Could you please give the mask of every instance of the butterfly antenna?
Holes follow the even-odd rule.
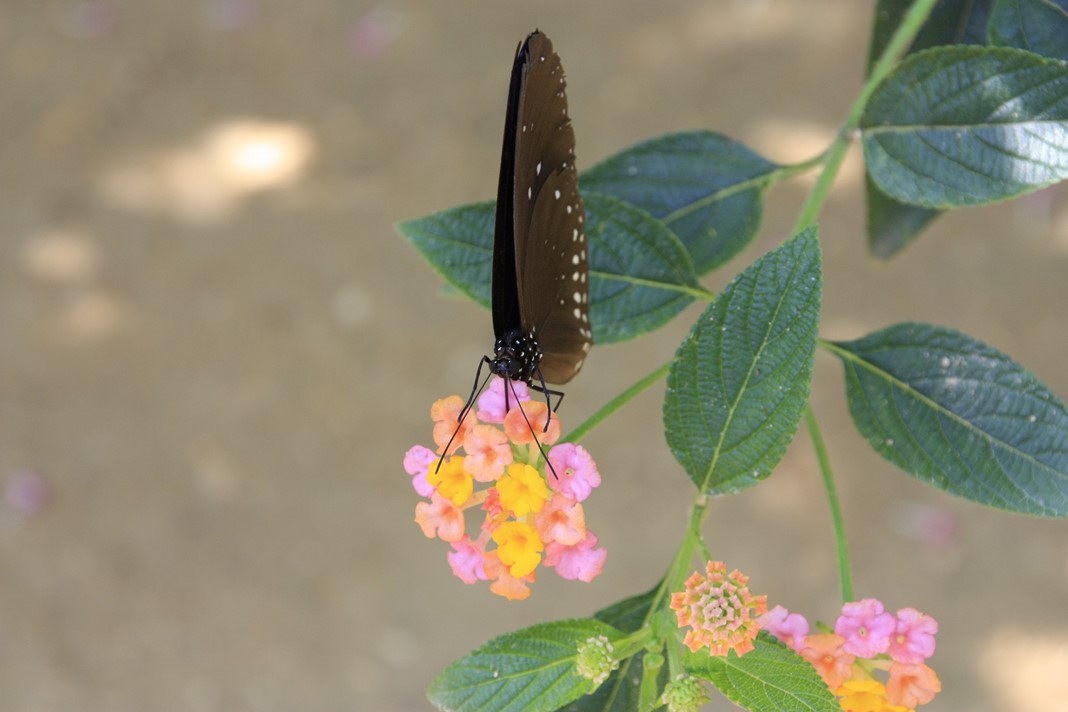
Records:
[[[457,419],[457,426],[445,447],[437,463],[435,470],[435,474],[439,471],[444,459],[461,428],[464,420],[470,411],[479,395],[481,394],[492,375],[492,371],[479,386],[479,380],[481,377],[482,366],[490,360],[484,355],[481,361],[480,361],[471,393],[464,407],[460,412]]]
[[[558,480],[559,478],[556,472],[548,458],[547,454],[537,436],[535,431],[522,406],[517,394],[515,394],[513,382],[509,379],[506,379],[509,387],[515,396],[517,405],[528,427],[541,455],[545,461],[554,478]]]

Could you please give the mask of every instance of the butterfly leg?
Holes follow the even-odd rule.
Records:
[[[548,409],[546,423],[542,432],[547,432],[551,418],[551,413],[556,411],[562,402],[564,392],[560,391],[549,389],[546,384],[539,367],[535,367],[536,372],[541,386],[531,384],[529,388],[542,393],[546,396],[546,404]],[[551,403],[551,396],[559,396],[555,408]]]

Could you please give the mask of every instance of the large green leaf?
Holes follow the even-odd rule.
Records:
[[[991,14],[990,29],[990,44],[1020,48],[1037,54],[1062,60],[1068,60],[1068,0],[996,0]]]
[[[495,201],[489,201],[455,207],[399,223],[396,229],[413,244],[430,264],[448,283],[487,308],[490,306],[491,292],[492,250],[495,216]]]
[[[586,231],[589,247],[591,319],[595,342],[608,343],[629,339],[663,325],[692,301],[694,291],[700,289],[688,254],[676,237],[661,223],[639,209],[610,197],[588,193],[583,196],[586,207]],[[495,203],[485,202],[453,208],[399,224],[398,229],[449,283],[484,306],[490,307],[492,255]]]
[[[603,636],[613,643],[623,635],[610,625],[593,619],[575,619],[541,624],[498,637],[451,665],[434,680],[428,691],[429,700],[441,709],[460,711],[467,710],[489,712],[555,710],[589,692],[592,683],[575,672],[576,651],[579,645],[589,639]]]
[[[704,493],[719,494],[743,490],[768,475],[781,459],[798,426],[807,399],[817,337],[822,283],[819,245],[815,229],[810,227],[752,265],[729,284],[698,320],[678,350],[670,370],[664,405],[664,423],[667,440],[677,460]]]
[[[740,657],[734,654],[723,657],[710,655],[703,651],[685,653],[684,666],[690,673],[706,679],[734,703],[753,712],[779,712],[786,710],[793,712],[840,712],[841,708],[812,665],[787,646],[762,632],[754,642],[754,649]]]
[[[682,244],[664,225],[642,210],[612,197],[588,191],[583,194],[587,212],[586,227],[589,249],[591,319],[595,342],[608,343],[630,339],[662,326],[693,301],[693,292],[700,290],[690,258]]]
[[[932,47],[945,45],[986,44],[988,19],[992,0],[942,0],[935,5],[908,50],[908,55]],[[882,53],[901,23],[913,0],[880,0],[876,3],[868,61],[869,69]]]
[[[880,190],[899,201],[931,207],[949,207],[973,205],[1011,198],[1068,178],[1068,65],[1020,50],[982,47],[938,47],[910,56],[876,89],[860,123],[867,169]]]
[[[594,692],[577,700],[564,708],[568,712],[631,712],[638,709],[639,692],[643,669],[644,652],[640,652],[621,662],[619,668]],[[651,607],[659,587],[642,594],[623,600],[596,613],[594,617],[625,633],[632,633],[647,624],[652,613]],[[667,681],[667,665],[660,672],[659,688],[663,688]]]
[[[850,411],[857,428],[879,454],[914,476],[938,488],[986,505],[1017,512],[1049,516],[1068,516],[1068,409],[1051,391],[1007,355],[958,332],[936,326],[910,323],[895,325],[856,341],[827,344],[843,360]]]
[[[868,176],[866,183],[868,248],[878,257],[889,258],[902,249],[938,215],[941,211],[900,202],[884,194]],[[906,53],[910,54],[935,46],[957,44],[985,44],[988,12],[991,0],[943,0],[937,3]],[[879,0],[875,11],[868,68],[880,57],[911,4],[913,0]]]
[[[641,208],[662,221],[680,238],[692,257],[697,274],[704,274],[731,258],[749,243],[758,229],[762,212],[762,194],[772,176],[780,167],[726,136],[708,131],[693,131],[659,137],[636,145],[609,158],[583,173],[580,184],[583,191],[590,190],[612,195]]]

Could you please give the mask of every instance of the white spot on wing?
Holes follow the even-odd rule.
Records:
[[[561,197],[561,193],[559,190],[555,190],[555,198],[558,199]]]
[[[540,174],[542,167],[542,162],[539,161],[536,167],[536,175],[540,175]]]

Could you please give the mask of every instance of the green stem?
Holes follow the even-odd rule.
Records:
[[[825,155],[824,165],[797,218],[794,233],[815,224],[840,169],[845,156],[858,130],[865,109],[874,91],[895,67],[901,56],[905,53],[929,15],[937,0],[916,0],[910,7],[880,56],[872,66],[869,75],[836,138]],[[805,409],[805,420],[817,455],[830,508],[835,532],[842,601],[854,601],[854,592],[842,515],[827,451],[813,411],[810,404]]]
[[[796,222],[794,234],[815,223],[857,130],[864,111],[873,92],[893,68],[912,42],[937,0],[917,0],[911,6],[881,55],[872,67],[868,77],[837,136],[827,153],[823,169],[809,194]]]
[[[630,400],[661,379],[669,372],[670,362],[662,365],[641,379],[603,406],[572,431],[561,438],[559,442],[577,442],[613,413],[618,410]]]
[[[837,553],[841,594],[844,603],[855,600],[844,522],[828,453],[817,421],[811,405],[807,405],[804,414],[807,427],[816,452],[832,517]]]

